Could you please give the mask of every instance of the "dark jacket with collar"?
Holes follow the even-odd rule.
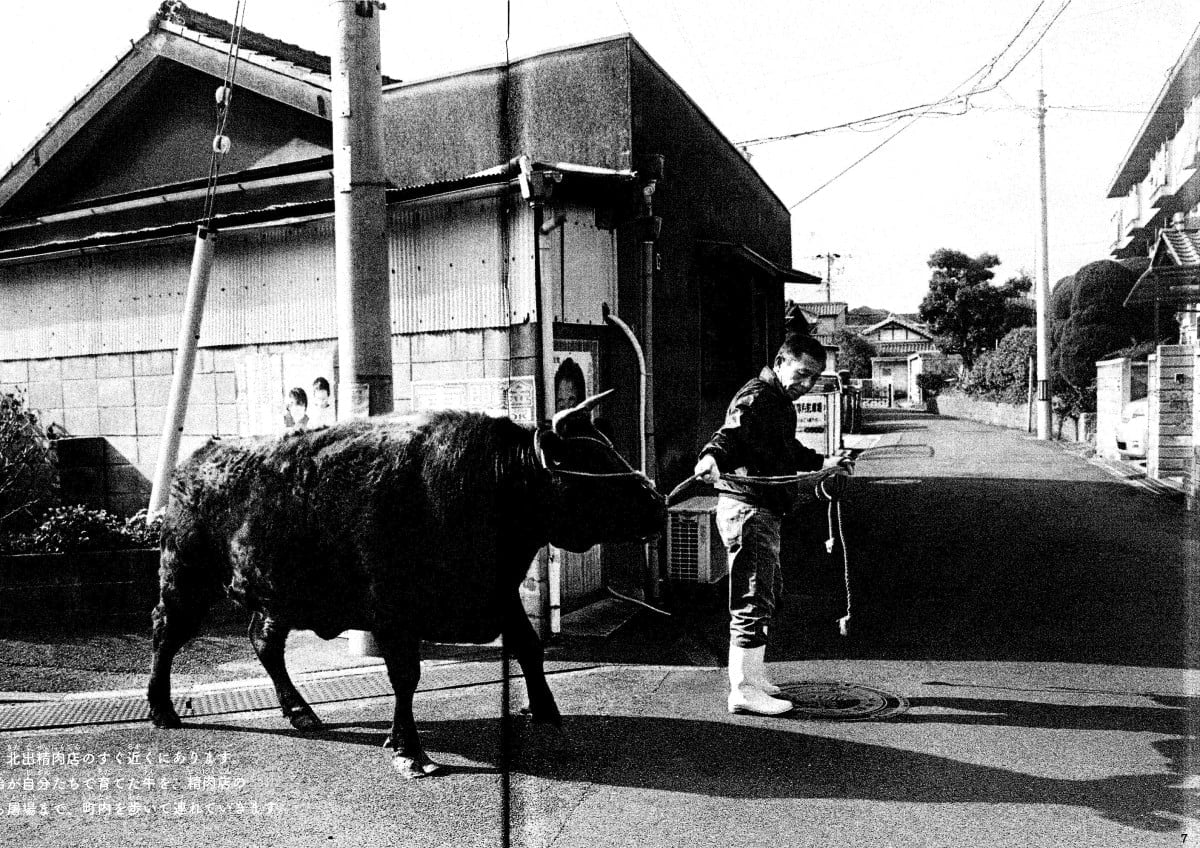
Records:
[[[823,455],[799,443],[795,437],[797,422],[795,407],[771,368],[765,366],[758,376],[748,382],[736,393],[728,408],[723,426],[714,434],[700,453],[713,455],[721,472],[755,476],[781,476],[797,472],[820,470],[824,461]],[[770,510],[782,516],[794,506],[799,492],[798,484],[762,486],[735,483],[722,478],[715,486],[721,494]]]

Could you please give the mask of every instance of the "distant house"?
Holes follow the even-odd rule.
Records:
[[[884,383],[891,383],[897,397],[907,395],[909,376],[909,355],[916,353],[933,350],[933,336],[925,327],[906,318],[893,314],[860,331],[860,335],[875,346],[877,353],[872,359],[872,381]]]
[[[838,331],[846,327],[847,304],[843,302],[808,302],[795,304],[802,312],[812,327],[812,334],[826,345],[836,344],[834,337]]]

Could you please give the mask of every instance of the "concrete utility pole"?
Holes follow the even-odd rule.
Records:
[[[826,285],[826,302],[832,302],[831,289],[832,291],[832,265],[835,259],[841,258],[840,254],[830,252],[825,254],[820,254],[815,257],[819,259],[824,258],[827,264]]]
[[[345,420],[390,412],[393,408],[391,319],[383,142],[379,15],[385,4],[376,1],[330,0],[337,31],[331,58],[332,127],[334,160],[334,199],[337,325],[338,329],[338,420]],[[380,651],[371,633],[350,630],[349,653],[377,657]]]
[[[1040,175],[1041,229],[1041,269],[1036,288],[1037,368],[1037,393],[1035,402],[1037,407],[1037,438],[1048,441],[1051,437],[1051,403],[1049,387],[1049,339],[1048,316],[1049,271],[1048,248],[1048,214],[1045,130],[1045,92],[1039,88],[1038,95],[1038,120]]]
[[[329,0],[336,17],[337,32],[331,59],[337,321],[338,325],[338,420],[390,412],[393,407],[391,320],[383,144],[379,14],[384,4],[375,1]]]

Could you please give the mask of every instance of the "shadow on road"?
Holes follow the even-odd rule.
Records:
[[[1186,773],[1186,743],[1181,737],[1153,743],[1169,770],[1157,774],[1119,775],[1097,779],[1057,779],[898,748],[805,734],[796,723],[784,722],[782,727],[655,717],[572,715],[565,717],[565,738],[552,742],[519,719],[510,764],[512,772],[542,779],[729,798],[766,799],[844,799],[907,803],[1058,804],[1092,809],[1110,821],[1151,832],[1171,832],[1179,827],[1174,817],[1188,811],[1187,793],[1177,785]],[[952,707],[982,714],[998,710],[1016,717],[1021,726],[1060,728],[1132,726],[1179,733],[1185,720],[1183,710],[1099,708],[1099,719],[1086,719],[1073,708],[954,698]],[[497,761],[499,731],[496,719],[421,722],[420,728],[426,748],[435,759],[449,755],[484,763]],[[383,721],[333,725],[312,737],[340,745],[381,746],[387,729]],[[189,722],[187,726],[236,732],[294,735],[294,731],[256,729]],[[446,773],[496,773],[498,767],[449,766]],[[934,721],[959,721],[963,716],[930,717]]]

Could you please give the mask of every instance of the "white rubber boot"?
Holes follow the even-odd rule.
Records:
[[[767,675],[764,662],[765,648],[752,651],[748,654],[745,675],[748,682],[767,695],[776,696],[782,691],[780,687],[771,682]]]
[[[729,660],[728,667],[730,683],[730,691],[727,702],[729,713],[749,713],[767,716],[779,715],[787,712],[794,708],[794,704],[788,700],[775,698],[762,691],[747,678],[747,670],[756,662],[761,666],[762,658],[765,653],[765,646],[748,649],[731,644],[729,651]]]

